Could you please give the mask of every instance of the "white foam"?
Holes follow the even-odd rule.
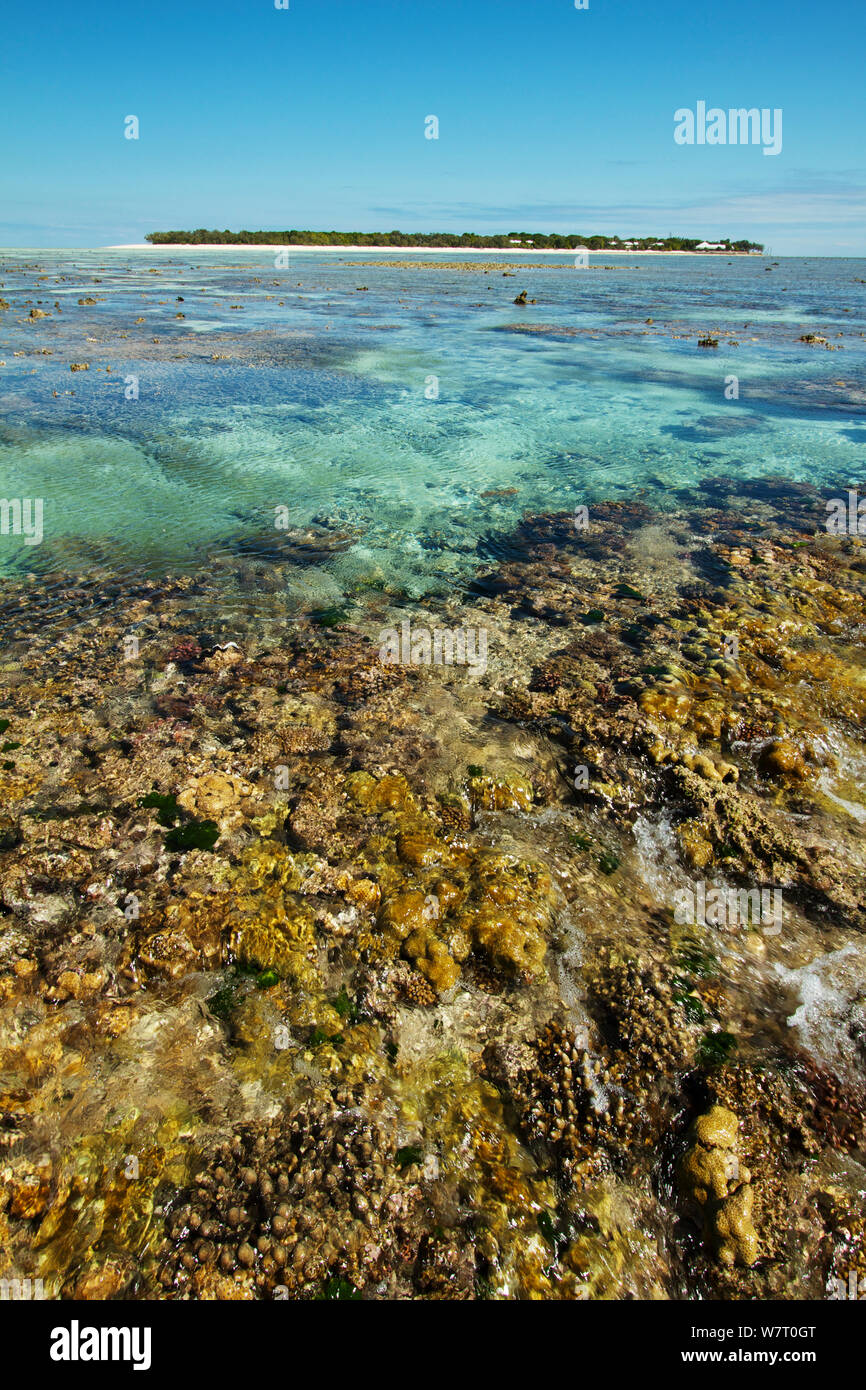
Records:
[[[818,957],[807,965],[793,971],[777,964],[776,969],[783,983],[800,1002],[787,1021],[804,1051],[845,1079],[862,1081],[866,1075],[866,945],[852,944]]]

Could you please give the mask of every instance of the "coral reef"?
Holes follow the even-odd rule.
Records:
[[[413,1214],[421,1196],[418,1187],[404,1180],[396,1163],[395,1123],[369,1088],[362,1085],[311,1094],[298,1108],[257,1125],[240,1125],[196,1176],[194,1186],[177,1194],[166,1217],[166,1236],[157,1253],[161,1260],[159,1282],[172,1296],[205,1298],[271,1296],[311,1296],[342,1280],[356,1291],[395,1280],[402,1265],[411,1266],[418,1242]]]
[[[350,553],[351,527],[319,525],[264,541],[249,534],[218,569],[160,579],[76,572],[59,551],[42,571],[3,581],[0,669],[0,1275],[43,1277],[53,1296],[88,1298],[820,1298],[864,1264],[858,1200],[866,1155],[863,996],[853,984],[866,903],[864,684],[860,632],[866,565],[860,539],[827,535],[805,484],[756,489],[760,519],[745,519],[722,479],[662,517],[638,501],[598,504],[584,534],[568,516],[526,516],[466,588],[427,602],[444,626],[490,631],[488,669],[382,664],[376,634],[413,609],[409,599],[372,582],[321,608],[286,599],[291,582]],[[762,919],[682,921],[675,897],[699,885],[728,893],[776,885],[785,903],[778,932]]]

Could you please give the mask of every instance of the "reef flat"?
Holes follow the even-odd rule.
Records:
[[[329,607],[297,609],[295,576],[345,550],[347,536],[313,529],[172,577],[46,567],[2,583],[0,666],[0,1277],[42,1278],[48,1296],[100,1299],[539,1299],[822,1298],[853,1270],[866,1277],[866,1013],[864,1009],[866,686],[863,633],[866,551],[859,536],[827,534],[823,496],[806,483],[714,483],[660,513],[639,501],[595,503],[585,515],[534,512],[487,544],[467,585],[424,601],[364,583]],[[485,632],[484,667],[381,657],[383,631]]]

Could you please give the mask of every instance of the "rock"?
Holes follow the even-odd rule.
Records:
[[[119,881],[123,882],[143,877],[154,872],[158,865],[161,847],[157,840],[149,838],[140,841],[121,852],[115,862],[115,871]]]
[[[420,891],[411,891],[395,895],[384,904],[380,916],[380,925],[401,940],[405,940],[412,933],[422,931],[426,925],[426,895]]]
[[[20,1167],[3,1175],[4,1185],[10,1194],[9,1209],[11,1215],[23,1220],[34,1220],[43,1214],[47,1208],[51,1189],[51,1166],[38,1167],[22,1163]]]
[[[243,662],[244,656],[237,644],[232,641],[222,646],[217,647],[202,664],[208,671],[217,672],[227,670]]]
[[[58,977],[57,986],[58,997],[65,998],[79,998],[83,991],[83,984],[82,977],[74,970],[63,971]]]
[[[479,775],[471,778],[468,784],[473,810],[503,811],[531,811],[533,804],[533,790],[531,784],[524,778],[519,776],[503,777],[494,777]]]
[[[12,815],[0,815],[0,851],[12,849],[20,842],[20,824]]]
[[[226,775],[215,773],[192,779],[179,794],[177,800],[179,805],[191,814],[206,820],[214,820],[220,823],[235,813],[240,801],[251,796],[255,789],[250,783],[233,774]]]
[[[455,985],[460,975],[460,966],[443,942],[426,926],[412,933],[405,941],[404,948],[406,954],[438,993],[443,993]]]
[[[51,895],[39,895],[31,898],[25,909],[32,926],[48,931],[57,930],[68,924],[76,914],[76,904],[71,895],[55,894]]]
[[[809,774],[802,754],[791,741],[782,739],[772,742],[762,753],[760,759],[760,768],[766,774],[776,777],[791,777],[804,780]]]
[[[431,835],[427,835],[422,832],[406,832],[397,836],[397,848],[399,856],[405,863],[418,867],[426,867],[440,862],[447,853],[447,846],[439,842]]]
[[[95,1265],[78,1276],[71,1293],[71,1297],[76,1300],[95,1300],[102,1301],[117,1298],[129,1290],[135,1276],[136,1268],[134,1261],[128,1256],[116,1255],[106,1259],[104,1263]]]
[[[713,848],[711,843],[701,832],[700,821],[691,821],[683,824],[677,828],[677,834],[685,860],[693,868],[702,869],[713,860]]]
[[[199,964],[199,953],[186,934],[179,931],[160,931],[149,937],[143,944],[139,952],[139,958],[143,964],[171,978],[178,978],[197,968]]]

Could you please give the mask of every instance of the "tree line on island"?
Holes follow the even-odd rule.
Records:
[[[153,245],[185,244],[200,245],[293,245],[316,246],[368,246],[485,249],[511,249],[517,246],[539,250],[563,250],[583,248],[590,250],[639,250],[684,251],[712,250],[733,253],[763,251],[763,244],[743,239],[734,241],[724,237],[713,243],[703,239],[673,236],[621,238],[616,236],[570,234],[566,235],[520,232],[490,235],[467,233],[346,232],[297,230],[279,231],[219,231],[200,228],[193,231],[151,232],[145,239]]]

